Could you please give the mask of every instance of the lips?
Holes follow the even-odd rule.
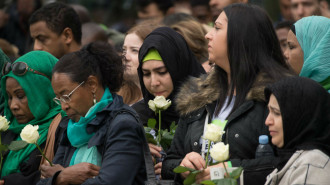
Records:
[[[275,131],[269,130],[271,131],[269,131],[271,136],[276,135],[277,132]]]
[[[160,92],[155,92],[154,95],[156,96],[160,96],[164,94],[166,92],[164,91]]]
[[[25,118],[25,115],[15,115],[13,116],[17,119],[15,120],[21,120]]]

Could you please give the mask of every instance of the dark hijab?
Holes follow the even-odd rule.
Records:
[[[330,94],[321,86],[316,82],[310,79],[302,77],[288,77],[273,84],[266,88],[265,91],[266,98],[269,100],[270,95],[273,94],[276,98],[279,104],[282,117],[284,140],[284,146],[278,150],[279,156],[286,160],[279,166],[282,167],[296,150],[311,150],[316,149],[320,150],[329,156],[330,156]]]
[[[166,111],[162,112],[162,118],[164,118],[166,123],[163,128],[168,128],[173,120],[177,123],[179,116],[175,109],[175,104],[174,99],[178,91],[181,84],[190,76],[197,77],[205,73],[203,68],[191,51],[183,37],[178,33],[172,29],[168,27],[162,27],[158,28],[149,34],[144,41],[139,51],[139,62],[138,73],[140,80],[141,89],[143,94],[145,105],[148,106],[148,101],[156,98],[151,94],[150,94],[144,85],[143,78],[142,67],[143,63],[142,61],[150,49],[153,48],[157,50],[162,58],[165,66],[170,74],[173,84],[173,90],[171,94],[165,99],[170,99],[172,102],[172,104]],[[153,112],[148,107],[147,109]]]

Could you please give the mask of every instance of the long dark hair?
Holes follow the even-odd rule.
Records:
[[[121,58],[110,44],[102,42],[92,42],[84,47],[80,50],[75,52],[64,55],[54,67],[52,73],[64,73],[70,76],[71,80],[74,82],[80,83],[87,80],[90,75],[96,76],[104,88],[108,86],[111,92],[117,92],[120,88],[122,84],[123,78],[123,73],[124,69]]]
[[[264,84],[256,84],[256,77],[262,72],[266,78],[275,81],[283,77],[285,73],[292,73],[286,63],[283,55],[275,32],[271,21],[266,12],[257,6],[245,4],[233,4],[224,8],[224,11],[228,19],[227,38],[228,57],[230,66],[230,82],[228,85],[228,80],[227,73],[217,65],[215,70],[218,70],[219,74],[219,82],[221,87],[219,100],[216,112],[217,115],[223,106],[228,93],[230,94],[229,100],[227,106],[232,100],[235,88],[236,90],[236,98],[232,112],[244,102],[248,93],[253,86],[258,85],[266,85]]]

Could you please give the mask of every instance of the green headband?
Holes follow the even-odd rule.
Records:
[[[151,48],[143,59],[142,62],[148,61],[151,60],[157,60],[162,61],[162,59],[159,53],[156,49],[152,48],[152,50]]]

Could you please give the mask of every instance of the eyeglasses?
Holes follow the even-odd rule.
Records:
[[[49,77],[43,73],[40,72],[31,68],[26,64],[28,63],[22,62],[18,62],[12,63],[6,62],[3,67],[2,70],[2,74],[3,76],[7,74],[11,71],[14,72],[12,73],[18,76],[22,76],[25,75],[26,72],[29,71],[34,73],[37,74],[47,77],[49,80]]]
[[[53,100],[56,104],[61,105],[61,102],[65,103],[69,103],[71,100],[70,96],[86,81],[81,82],[77,87],[76,87],[68,94],[67,95],[63,95],[59,98],[55,97]]]

